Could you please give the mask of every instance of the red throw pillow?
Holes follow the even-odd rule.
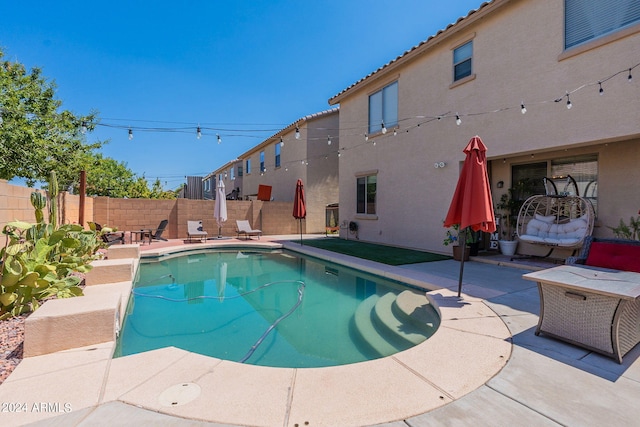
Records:
[[[586,265],[640,273],[640,245],[635,245],[620,243],[592,242],[587,259],[585,263]]]

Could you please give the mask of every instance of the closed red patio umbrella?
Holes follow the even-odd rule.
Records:
[[[296,185],[293,210],[293,217],[300,220],[300,242],[302,246],[302,219],[306,217],[306,211],[304,189],[303,184],[301,179],[298,179]]]
[[[496,228],[495,218],[486,162],[486,147],[479,136],[474,136],[463,150],[466,156],[448,213],[444,222],[444,227],[450,227],[458,223],[460,231],[460,244],[464,246],[466,242],[466,234],[468,227],[473,231],[481,231],[491,233],[495,232]],[[461,261],[458,291],[458,298],[461,292],[464,262],[464,255]]]

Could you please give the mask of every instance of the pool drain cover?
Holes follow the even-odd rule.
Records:
[[[200,396],[201,392],[200,386],[194,383],[182,383],[170,387],[161,393],[158,399],[161,406],[170,407],[180,406],[188,403]]]

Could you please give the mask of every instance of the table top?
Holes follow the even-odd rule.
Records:
[[[524,279],[538,282],[548,284],[610,296],[622,299],[633,300],[640,297],[640,273],[614,270],[581,265],[564,265],[556,267],[525,274],[523,276]]]

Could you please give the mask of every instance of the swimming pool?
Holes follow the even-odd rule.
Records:
[[[430,305],[423,292],[415,291],[399,283],[342,266],[284,250],[264,251],[246,250],[201,251],[174,256],[142,260],[116,349],[116,357],[171,346],[222,359],[264,366],[287,367],[316,367],[340,365],[384,357],[409,348],[425,340],[435,332],[440,322],[436,309]]]

